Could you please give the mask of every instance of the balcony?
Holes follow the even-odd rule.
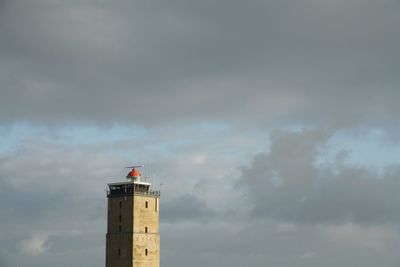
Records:
[[[129,182],[125,182],[127,183],[121,183],[109,184],[108,186],[107,193],[107,197],[118,197],[138,195],[147,196],[152,196],[159,197],[160,195],[160,191],[158,190],[150,190],[150,184],[145,184]]]

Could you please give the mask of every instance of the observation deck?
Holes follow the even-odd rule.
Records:
[[[151,184],[146,182],[142,182],[128,181],[129,182],[112,183],[108,184],[107,192],[107,196],[108,198],[113,197],[130,196],[137,195],[141,195],[159,197],[160,195],[160,191],[158,190],[151,190],[150,187]]]

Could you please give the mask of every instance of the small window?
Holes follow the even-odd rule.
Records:
[[[119,222],[122,222],[122,215],[119,215]]]
[[[119,207],[122,208],[122,201],[119,202]]]
[[[118,248],[118,256],[121,256],[121,250],[122,249]],[[147,254],[146,253],[146,255],[147,255]]]
[[[145,227],[145,233],[148,233],[148,229],[149,228]]]
[[[145,208],[148,208],[148,201],[146,201],[145,204]]]
[[[158,200],[159,199],[155,198],[155,212],[159,211],[158,210]]]
[[[120,225],[119,225],[119,232],[123,231],[122,230],[122,226]]]
[[[145,249],[145,254],[147,257],[148,253],[148,249]]]

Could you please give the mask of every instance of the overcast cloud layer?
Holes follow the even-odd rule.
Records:
[[[213,119],[247,123],[258,122],[322,123],[327,120],[337,123],[346,123],[367,119],[377,122],[393,118],[398,111],[399,85],[398,71],[400,35],[398,29],[400,3],[394,0],[316,1],[312,0],[292,1],[160,1],[95,1],[89,0],[71,1],[43,0],[33,1],[4,1],[1,19],[2,42],[0,46],[2,91],[0,119],[5,122],[22,119],[44,122],[61,123],[67,121],[128,122],[149,124],[197,119]]]
[[[199,266],[350,267],[398,267],[400,239],[399,224],[400,167],[397,155],[400,151],[398,119],[400,92],[399,64],[400,60],[400,1],[338,0],[223,1],[163,0],[71,0],[0,0],[0,228],[5,230],[0,232],[0,267],[23,266],[39,267],[104,266],[106,210],[105,187],[107,183],[124,180],[126,164],[146,163],[145,173],[162,193],[161,210],[161,262],[164,267]]]

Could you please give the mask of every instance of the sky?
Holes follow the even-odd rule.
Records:
[[[200,266],[236,267],[249,266],[293,267],[399,267],[400,213],[400,131],[398,118],[400,93],[400,2],[396,0],[335,0],[249,0],[245,1],[229,0],[69,0],[0,0],[0,230],[0,267],[96,267],[105,265],[106,183],[124,181],[128,165],[145,164],[144,173],[161,192],[161,263],[163,267]]]

